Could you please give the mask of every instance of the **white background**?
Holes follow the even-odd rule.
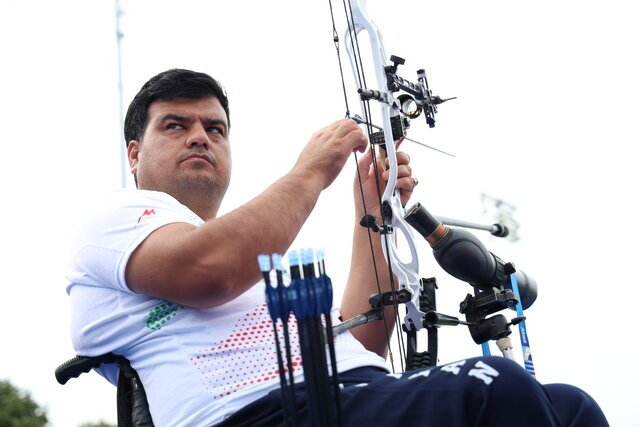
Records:
[[[636,341],[638,214],[638,100],[640,92],[637,46],[640,37],[635,2],[621,0],[599,1],[477,2],[465,0],[445,2],[396,0],[371,2],[370,14],[384,34],[387,52],[407,58],[402,74],[410,79],[417,68],[426,68],[435,94],[459,98],[440,107],[435,130],[417,121],[410,136],[458,155],[453,159],[406,142],[419,183],[414,197],[439,215],[483,222],[480,194],[485,192],[517,206],[515,218],[521,225],[519,243],[498,242],[478,233],[492,251],[536,277],[540,289],[538,301],[526,315],[538,377],[543,382],[567,382],[586,389],[598,400],[613,426],[640,425]],[[0,112],[2,127],[0,238],[3,243],[0,377],[30,391],[37,401],[47,406],[52,425],[63,427],[100,419],[115,422],[115,389],[93,373],[62,387],[54,381],[54,367],[73,355],[68,332],[69,310],[62,272],[71,234],[84,209],[105,192],[121,186],[115,11],[113,2],[2,0],[0,19]],[[124,99],[126,105],[148,77],[171,67],[189,68],[209,73],[224,83],[230,97],[234,170],[224,212],[242,204],[290,168],[311,132],[345,115],[327,1],[122,1]],[[354,166],[351,161],[335,184],[326,191],[296,244],[326,247],[328,267],[338,294],[347,274],[352,218],[350,189]],[[470,287],[443,274],[434,264],[425,243],[421,249],[422,274],[439,278],[439,310],[453,314]],[[464,328],[442,329],[440,363],[480,354]]]

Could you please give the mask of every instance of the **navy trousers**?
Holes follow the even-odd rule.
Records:
[[[361,427],[388,426],[433,426],[437,427],[456,426],[573,426],[608,426],[608,422],[598,405],[588,394],[576,387],[564,384],[541,385],[519,365],[510,360],[500,357],[478,357],[432,368],[405,372],[401,374],[389,374],[378,368],[371,367],[359,368],[340,374],[343,425]],[[250,404],[227,419],[218,426],[259,427],[284,425],[281,394],[280,390],[276,390]],[[304,383],[296,386],[298,427],[312,426],[307,406],[305,388]]]

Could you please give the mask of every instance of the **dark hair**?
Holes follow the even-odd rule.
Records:
[[[149,107],[154,101],[161,100],[167,101],[179,98],[200,99],[212,96],[218,99],[226,114],[228,127],[230,125],[228,99],[224,90],[218,82],[207,74],[181,69],[171,69],[158,74],[147,81],[136,95],[129,106],[124,123],[124,132],[125,142],[127,146],[131,140],[142,140],[147,124]]]

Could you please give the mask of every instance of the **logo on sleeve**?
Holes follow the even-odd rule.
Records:
[[[155,209],[145,209],[138,219],[137,224],[139,224],[142,218],[146,216],[154,215],[156,214]]]

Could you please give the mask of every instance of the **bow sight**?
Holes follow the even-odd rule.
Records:
[[[420,68],[417,72],[418,78],[417,83],[413,83],[397,74],[398,66],[405,63],[405,59],[391,54],[390,60],[393,64],[384,67],[387,83],[387,89],[392,93],[403,91],[396,99],[391,100],[387,93],[375,90],[359,89],[358,92],[362,101],[375,100],[391,104],[394,110],[402,114],[391,115],[391,126],[394,140],[397,141],[404,137],[406,128],[410,128],[410,119],[418,118],[424,110],[426,122],[431,129],[435,126],[435,115],[437,111],[437,105],[457,97],[444,98],[433,94],[429,88],[425,70]],[[384,145],[384,132],[375,132],[370,135],[371,144]]]

